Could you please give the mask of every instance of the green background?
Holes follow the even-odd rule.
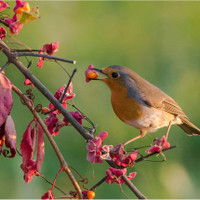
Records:
[[[97,68],[103,68],[114,64],[123,65],[131,69],[161,89],[176,100],[194,124],[200,128],[200,94],[199,90],[200,86],[200,2],[105,2],[31,1],[30,4],[31,8],[39,5],[41,19],[24,25],[19,34],[13,37],[33,49],[40,49],[45,43],[60,42],[59,49],[55,56],[77,60],[76,65],[62,63],[63,67],[71,74],[75,67],[78,71],[73,79],[74,91],[76,95],[74,99],[75,105],[97,125],[97,134],[107,130],[109,134],[104,143],[116,145],[137,135],[139,131],[121,122],[115,115],[111,106],[109,89],[103,82],[94,81],[86,84],[84,73],[90,63]],[[139,190],[149,199],[164,198],[183,199],[200,198],[200,136],[189,137],[177,126],[173,126],[170,131],[169,140],[170,144],[179,146],[165,153],[167,162],[152,162],[144,161],[137,164],[132,168],[128,169],[128,172],[136,171],[137,175],[132,181]],[[85,141],[73,127],[68,126],[61,129],[55,139],[68,164],[80,172],[83,177],[87,177],[89,182],[86,187],[90,188],[105,176],[105,172],[109,166],[105,162],[101,164],[92,164],[86,160],[87,151]],[[34,177],[30,183],[24,184],[23,173],[19,166],[22,162],[21,157],[17,155],[12,159],[4,158],[1,154],[0,159],[0,173],[1,181],[0,198],[40,198],[51,186],[45,182],[42,178]],[[54,63],[46,61],[42,69],[36,67],[37,58],[29,58],[34,61],[30,69],[37,78],[54,94],[58,88],[68,83],[68,76],[61,67]],[[19,149],[22,136],[27,126],[32,119],[32,115],[26,107],[21,104],[18,96],[13,93],[14,103],[11,113],[14,120],[17,132],[17,144]],[[52,182],[60,166],[56,156],[46,138],[45,147],[45,158],[42,166],[41,173]],[[116,183],[109,185],[104,183],[95,191],[97,199],[109,198],[118,199],[126,198]],[[10,65],[5,71],[8,78],[25,93],[28,86],[23,86],[24,78],[14,65]],[[129,148],[150,145],[155,137],[162,137],[166,131],[166,127],[154,133],[149,133],[142,139],[128,145]],[[55,184],[67,193],[73,189],[66,174],[61,171]],[[38,92],[38,97],[36,97],[35,104],[42,102],[43,107],[48,107],[49,102]],[[123,184],[123,190],[129,198],[135,198],[134,194]],[[6,57],[1,53],[0,66],[5,65]],[[25,58],[19,58],[27,67],[28,63]],[[152,158],[154,160],[162,160],[162,155]],[[54,189],[55,196],[63,195],[58,191]],[[12,9],[4,12],[13,15]],[[15,2],[9,2],[11,7],[15,7]],[[90,126],[87,122],[83,121],[85,126]],[[144,154],[144,149],[139,151]],[[74,110],[68,106],[68,110]],[[17,45],[18,48],[25,48]],[[74,173],[78,180],[78,175]],[[14,48],[11,44],[6,43]]]

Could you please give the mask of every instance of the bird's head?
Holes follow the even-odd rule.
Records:
[[[111,90],[116,89],[118,90],[123,88],[123,87],[127,86],[128,83],[131,78],[132,80],[132,73],[134,73],[133,71],[123,66],[115,65],[100,69],[98,69],[94,68],[95,71],[99,72],[107,77],[102,78],[98,78],[95,80],[100,80],[104,82],[108,85]]]

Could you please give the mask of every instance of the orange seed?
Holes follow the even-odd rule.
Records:
[[[88,191],[87,194],[88,199],[93,199],[95,197],[95,193],[92,191]]]
[[[90,71],[87,75],[88,78],[93,79],[98,77],[98,73],[95,71]]]

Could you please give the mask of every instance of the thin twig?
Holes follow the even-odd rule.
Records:
[[[154,152],[152,153],[151,153],[145,156],[143,156],[135,160],[135,163],[145,160],[145,159],[157,154],[159,154],[159,152]],[[172,146],[168,148],[162,149],[162,152],[167,151],[169,150],[177,147],[175,144],[174,146]]]
[[[95,127],[96,129],[97,125],[95,126],[93,122],[86,116],[85,115],[85,119],[92,125],[94,130],[90,131],[93,133],[95,132]],[[71,98],[72,104],[68,103],[66,104],[70,105],[82,114],[84,115],[84,114],[81,110],[76,107],[72,99]],[[89,133],[92,135],[94,134]]]
[[[62,96],[60,100],[61,105],[63,100],[64,99],[65,95],[66,94],[70,84],[74,75],[77,71],[77,69],[75,68],[72,73],[72,75],[71,75],[67,85]]]
[[[11,49],[11,52],[39,52],[40,51],[41,53],[41,50],[35,49]]]
[[[13,37],[7,35],[6,37],[9,37],[17,42],[18,46],[20,43],[20,45],[25,47],[26,48],[31,51],[31,48],[21,42],[14,37]],[[12,41],[9,40],[11,43],[12,45]],[[7,38],[7,39],[8,39],[9,38]]]
[[[10,64],[10,62],[6,62],[4,66],[0,69],[0,75],[4,69]]]
[[[107,177],[106,175],[103,179],[102,179],[96,184],[91,188],[90,187],[90,191],[95,191],[98,186],[102,184],[102,183],[106,181]]]
[[[70,76],[67,70],[57,61],[54,61],[68,74],[69,78]]]
[[[4,24],[5,26],[13,29],[10,25],[10,24],[5,23],[4,21],[0,19],[0,23]]]
[[[58,57],[48,55],[44,54],[35,53],[31,52],[21,52],[19,53],[15,53],[16,55],[16,57],[25,56],[39,57],[48,58],[46,59],[51,59],[59,61],[67,62],[73,64],[77,63],[76,62],[75,60],[66,59]]]
[[[53,183],[52,183],[47,179],[46,178],[44,175],[40,174],[40,177],[44,179],[45,181],[51,185],[53,185]],[[67,194],[55,185],[54,186],[55,188],[65,195],[67,195]]]
[[[55,199],[74,199],[74,196],[70,195],[65,196],[55,197],[53,198]]]

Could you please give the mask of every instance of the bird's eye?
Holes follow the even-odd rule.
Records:
[[[114,72],[111,74],[113,78],[117,78],[119,76],[118,73]]]

